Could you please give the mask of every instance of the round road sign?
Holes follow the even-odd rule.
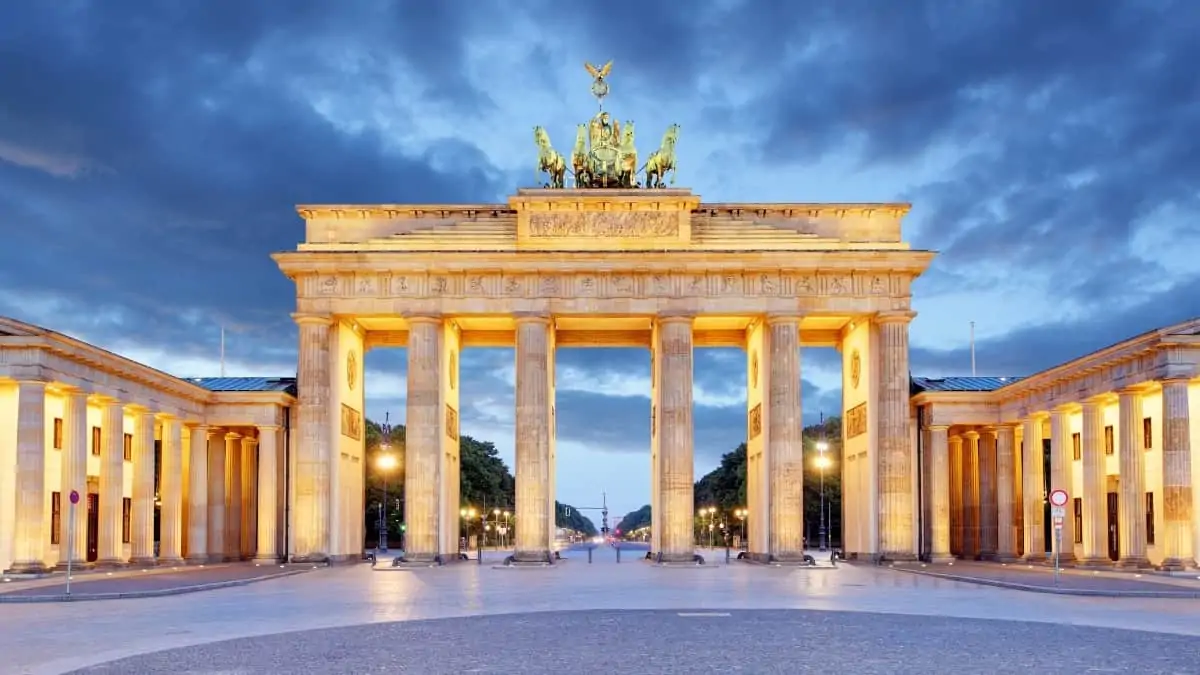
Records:
[[[75,490],[72,490],[69,494],[70,503],[74,504],[78,504],[80,497],[79,493]]]
[[[1054,506],[1065,506],[1068,501],[1068,493],[1064,490],[1060,489],[1056,489],[1050,492],[1049,499],[1050,503]]]

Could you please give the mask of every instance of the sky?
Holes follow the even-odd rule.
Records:
[[[543,124],[561,149],[595,109],[583,63],[615,60],[606,107],[646,131],[680,123],[678,183],[713,202],[912,202],[904,234],[915,247],[940,252],[930,270],[914,285],[911,363],[915,375],[970,374],[969,325],[974,320],[979,375],[1026,375],[1150,329],[1200,316],[1200,39],[1200,2],[1162,0],[788,1],[593,2],[214,0],[143,2],[128,0],[15,0],[0,8],[0,314],[58,330],[183,377],[219,374],[220,326],[225,325],[228,375],[293,375],[297,366],[293,287],[267,256],[303,239],[296,203],[496,203],[534,180],[531,127]],[[604,491],[616,517],[649,501],[649,354],[644,351],[563,349],[559,352],[557,496],[578,506],[597,506]],[[745,438],[744,358],[738,350],[703,349],[695,353],[697,478]],[[495,443],[511,466],[514,439],[512,350],[471,350],[462,354],[462,432]],[[391,348],[366,355],[367,415],[404,421],[405,353]],[[803,404],[807,423],[840,407],[840,364],[833,349],[804,349]]]

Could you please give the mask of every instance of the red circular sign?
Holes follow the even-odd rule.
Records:
[[[72,490],[69,495],[69,499],[72,504],[78,504],[80,497],[79,493],[75,490]]]
[[[1060,489],[1054,489],[1049,496],[1049,500],[1052,505],[1061,507],[1066,505],[1069,497],[1067,491]]]

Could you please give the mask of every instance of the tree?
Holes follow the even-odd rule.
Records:
[[[641,528],[650,526],[651,522],[651,505],[647,504],[640,508],[625,515],[617,525],[616,527],[622,534],[629,533]]]

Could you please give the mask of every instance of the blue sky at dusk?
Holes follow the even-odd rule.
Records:
[[[249,1],[13,0],[0,9],[0,312],[70,334],[180,376],[217,375],[220,325],[226,325],[229,375],[292,375],[295,371],[294,289],[267,255],[294,247],[304,235],[295,203],[497,202],[534,180],[533,125],[544,125],[560,150],[595,109],[583,63],[615,60],[607,106],[619,118],[636,120],[644,155],[670,123],[681,124],[678,183],[712,202],[913,202],[905,233],[914,246],[941,252],[914,290],[912,370],[920,375],[969,374],[968,323],[975,320],[979,374],[1024,375],[1152,328],[1200,315],[1200,39],[1200,3],[1168,0],[950,2],[908,1],[519,2]],[[649,499],[649,354],[644,351],[563,349],[558,355],[558,495],[562,501],[589,506],[604,489],[617,516]],[[696,351],[696,469],[699,476],[745,437],[744,357],[735,349]],[[462,432],[495,443],[511,464],[513,445],[513,351],[476,349],[462,354]],[[405,354],[392,348],[367,355],[368,415],[404,421]],[[840,366],[834,350],[803,350],[805,420],[839,409]]]

